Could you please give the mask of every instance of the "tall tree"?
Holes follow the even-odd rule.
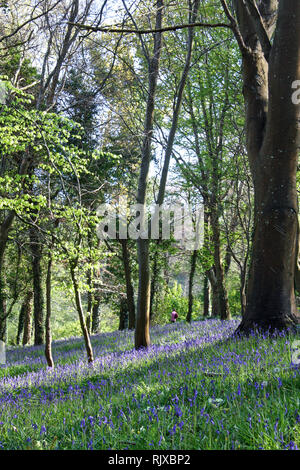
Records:
[[[298,205],[296,185],[296,176],[299,148],[299,133],[300,103],[292,101],[293,83],[300,78],[300,3],[292,0],[260,0],[234,1],[237,21],[229,10],[225,0],[221,0],[225,12],[230,21],[241,51],[243,68],[244,96],[246,108],[247,148],[254,188],[254,229],[252,255],[248,284],[246,312],[238,331],[247,332],[256,325],[263,328],[283,328],[297,324],[300,320],[296,308],[294,283],[298,241]],[[274,28],[276,33],[272,42]]]
[[[144,138],[139,179],[138,186],[137,201],[144,209],[142,214],[140,227],[141,231],[145,231],[147,223],[146,216],[146,197],[147,183],[151,158],[151,145],[153,130],[153,126],[155,102],[155,96],[156,92],[162,43],[162,32],[156,32],[154,38],[154,48],[152,57],[147,56],[149,65],[148,74],[149,79],[148,90],[148,95],[145,120],[144,133]],[[138,294],[135,339],[135,347],[138,348],[142,346],[147,347],[150,343],[149,325],[150,317],[149,308],[150,310],[150,277],[149,254],[149,240],[140,236],[137,241],[139,272],[139,281]],[[163,7],[163,0],[158,0],[157,4],[156,23],[156,29],[160,30],[162,25]]]
[[[191,26],[188,30],[187,48],[183,67],[180,76],[176,95],[174,98],[174,108],[169,132],[165,148],[164,159],[160,181],[153,218],[153,225],[159,216],[159,209],[162,205],[164,201],[167,181],[171,157],[172,157],[174,144],[183,97],[185,87],[191,65],[194,35],[194,28]],[[150,343],[149,327],[150,311],[150,302],[151,292],[149,262],[149,240],[139,237],[138,242],[139,270],[140,275],[139,280],[139,290],[137,310],[137,316],[135,340],[135,347],[138,348],[142,346],[147,347]],[[147,186],[147,182],[141,170],[139,184],[138,202],[145,206],[145,198]],[[199,1],[195,0],[193,3],[189,2],[189,24],[191,25],[195,23],[198,13]],[[145,214],[143,214],[143,221],[141,224],[144,233],[145,227]],[[144,197],[140,200],[140,193]],[[156,29],[161,29],[157,24]],[[160,32],[155,34],[162,34]]]

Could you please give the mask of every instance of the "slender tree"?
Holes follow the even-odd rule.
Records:
[[[52,368],[54,367],[54,363],[52,353],[52,345],[51,322],[51,288],[52,266],[52,262],[53,260],[51,251],[53,248],[54,243],[52,243],[48,255],[47,271],[46,280],[46,311],[45,334],[45,355],[47,362],[48,366]]]
[[[23,346],[28,344],[30,342],[31,336],[31,324],[32,304],[33,292],[31,289],[27,294],[25,298],[24,305],[24,323],[23,336],[23,340],[22,342]]]
[[[171,125],[166,144],[163,166],[160,181],[153,220],[154,225],[159,216],[159,209],[162,205],[164,201],[167,181],[171,157],[172,157],[173,149],[183,97],[184,90],[191,64],[194,34],[194,28],[191,26],[188,30],[188,34],[187,49],[183,68],[180,76],[177,93],[175,99],[174,111],[172,116]],[[150,343],[149,326],[150,312],[150,301],[151,291],[149,261],[149,240],[139,237],[138,242],[139,266],[139,291],[137,311],[137,317],[135,341],[135,347],[148,346]],[[139,186],[138,202],[145,206],[145,198],[147,186],[147,179],[144,177],[139,179]],[[191,6],[189,16],[189,24],[193,25],[197,17],[199,4],[199,0],[195,0]],[[141,225],[143,229],[141,233],[145,232],[145,214],[143,214],[143,219]],[[156,24],[156,29],[160,31],[160,26]],[[161,31],[154,34],[161,35]]]
[[[148,95],[144,131],[144,137],[141,163],[138,186],[137,201],[144,209],[141,215],[141,225],[140,223],[141,232],[145,232],[147,224],[146,217],[146,194],[148,177],[151,158],[151,145],[153,130],[153,126],[155,103],[155,98],[159,69],[159,65],[162,43],[162,32],[156,32],[154,38],[154,43],[153,56],[148,58],[149,67],[148,72],[149,81],[148,88]],[[149,312],[150,304],[150,277],[149,254],[149,241],[145,238],[139,237],[137,241],[139,272],[139,280],[135,337],[135,348],[146,347],[150,344],[149,324],[150,316]],[[157,4],[156,23],[156,29],[158,30],[162,27],[163,5],[163,0],[158,0]]]

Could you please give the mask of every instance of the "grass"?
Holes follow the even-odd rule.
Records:
[[[157,450],[226,449],[295,449],[300,447],[300,369],[291,366],[291,345],[294,338],[287,333],[275,336],[254,334],[247,338],[231,337],[239,321],[222,322],[212,319],[187,325],[183,323],[153,328],[151,334],[153,344],[148,350],[134,351],[132,332],[116,332],[93,336],[92,340],[96,359],[93,368],[87,364],[82,340],[77,338],[54,342],[53,347],[56,366],[54,370],[47,369],[41,346],[8,350],[7,366],[0,371],[0,448],[5,449],[153,449]]]

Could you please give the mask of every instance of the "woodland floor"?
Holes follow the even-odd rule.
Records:
[[[236,320],[223,322],[215,318],[190,324],[180,323],[153,327],[151,331],[152,345],[148,350],[134,351],[132,331],[99,334],[92,337],[95,359],[93,367],[87,364],[83,342],[79,337],[53,342],[54,371],[47,368],[42,347],[13,348],[7,352],[7,365],[0,368],[0,449],[153,449],[157,450],[192,449],[300,449],[300,370],[291,363],[291,347],[296,338],[284,332],[276,336],[254,334],[247,338],[231,337],[240,321]]]

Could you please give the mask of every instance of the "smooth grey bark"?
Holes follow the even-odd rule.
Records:
[[[216,317],[218,317],[220,309],[219,304],[219,298],[217,284],[215,270],[214,266],[212,269],[211,269],[207,272],[211,288],[210,290],[211,300],[211,316]]]
[[[151,292],[150,279],[149,252],[149,240],[139,237],[138,242],[139,280],[139,287],[135,344],[135,348],[150,346],[150,341],[149,327],[150,325],[150,296]],[[179,116],[181,108],[184,90],[187,79],[191,61],[193,45],[194,30],[191,26],[188,31],[188,39],[187,52],[185,60],[185,64],[180,78],[171,126],[168,137],[165,151],[163,167],[160,182],[155,211],[153,217],[153,224],[156,225],[155,222],[159,216],[159,207],[163,204],[169,168]],[[145,155],[145,161],[144,172],[142,164],[141,170],[137,202],[141,204],[145,207],[145,200],[150,160],[150,140],[146,139],[148,150]],[[160,31],[154,34],[159,43],[159,48],[155,49],[154,58],[158,52],[156,63],[156,68],[153,77],[155,77],[155,87],[158,74],[159,57],[160,53],[162,37]],[[194,23],[197,16],[199,4],[199,0],[195,0],[189,16],[189,24]],[[158,10],[156,29],[160,30],[162,21],[161,11],[164,3],[160,0],[157,3]],[[141,223],[143,231],[146,229],[145,216],[145,212]],[[152,135],[153,129],[153,115],[150,134]],[[154,111],[154,101],[152,98],[152,114]],[[151,90],[149,85],[149,91]]]
[[[294,282],[298,240],[298,205],[296,181],[299,147],[299,132],[300,104],[292,102],[293,82],[300,79],[300,2],[289,0],[272,1],[265,0],[257,4],[261,18],[260,25],[248,2],[235,2],[238,23],[232,22],[235,34],[241,50],[243,65],[244,96],[246,108],[247,142],[248,156],[253,180],[255,200],[254,209],[254,230],[251,259],[248,283],[246,311],[238,331],[247,333],[256,326],[265,329],[285,328],[299,324],[299,314],[296,309]],[[276,23],[275,35],[273,45],[270,40]],[[270,42],[266,48],[266,35]],[[228,16],[228,10],[222,1],[225,11]]]
[[[155,99],[159,69],[159,65],[162,43],[162,33],[159,32],[154,34],[154,47],[152,59],[148,58],[149,67],[148,72],[148,96],[146,110],[146,115],[144,129],[144,136],[142,152],[142,158],[138,186],[137,203],[142,205],[144,209],[141,222],[141,230],[145,232],[146,226],[146,219],[145,208],[147,184],[151,157],[151,145],[153,130]],[[149,309],[150,305],[150,278],[149,255],[149,240],[145,238],[139,237],[137,241],[138,260],[139,268],[139,280],[135,337],[135,348],[146,347],[150,345],[149,323],[150,321]],[[162,25],[163,7],[163,0],[158,0],[157,4],[156,23],[155,29],[160,29]]]

